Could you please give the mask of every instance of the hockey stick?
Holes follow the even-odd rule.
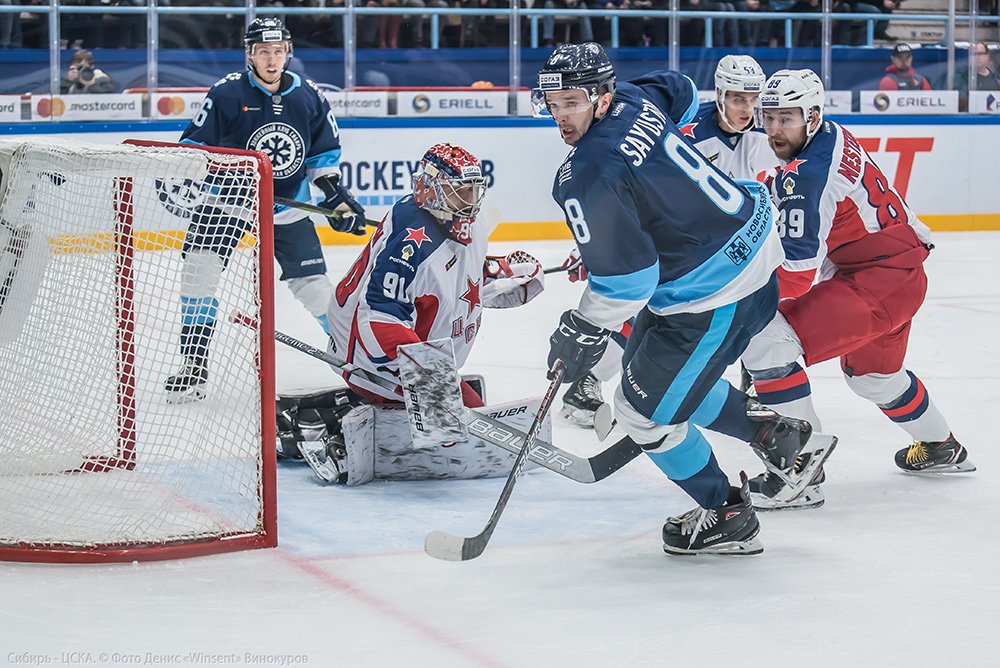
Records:
[[[590,457],[581,457],[565,451],[550,443],[536,440],[528,455],[539,466],[578,482],[589,484],[603,480],[626,465],[641,453],[641,448],[626,437],[605,450]],[[527,435],[494,418],[494,416],[467,409],[465,415],[470,432],[496,446],[515,454],[519,453]],[[395,392],[398,387],[388,380],[340,360],[327,352],[314,347],[275,329],[274,335],[276,340],[288,346],[342,370],[350,375],[355,375]],[[230,317],[231,322],[253,328],[257,327],[256,320],[241,313],[237,313]]]
[[[528,432],[527,437],[516,459],[491,516],[483,530],[474,537],[462,537],[440,531],[433,531],[425,538],[425,552],[434,558],[451,561],[464,561],[473,559],[481,555],[490,539],[509,500],[516,482],[522,472],[530,450],[555,397],[566,368],[561,361],[557,361],[552,370],[552,378]]]
[[[340,214],[335,211],[304,202],[277,196],[273,196],[274,203],[280,205],[298,209],[311,213],[318,214],[328,217],[340,217]],[[366,225],[376,227],[380,225],[380,221],[365,218]]]

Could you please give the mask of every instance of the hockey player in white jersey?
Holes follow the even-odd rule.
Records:
[[[755,59],[747,55],[728,55],[719,60],[715,73],[715,101],[700,104],[693,120],[680,126],[680,131],[710,163],[733,179],[756,180],[780,162],[768,143],[766,134],[755,124],[757,101],[766,79],[764,72]],[[620,360],[633,323],[627,322],[614,334],[603,358],[592,370],[570,386],[563,396],[563,406],[560,415],[571,423],[588,428],[594,427],[594,414],[604,402],[600,384],[613,378],[620,370]],[[568,273],[570,282],[586,279],[587,273],[575,248],[562,266]]]
[[[850,130],[823,118],[825,92],[819,77],[810,70],[780,70],[769,79],[761,98],[762,124],[777,155],[784,163],[769,180],[779,213],[777,227],[787,257],[778,272],[781,301],[774,319],[751,341],[742,358],[753,377],[760,402],[786,415],[808,420],[818,432],[821,424],[813,407],[809,380],[804,367],[838,357],[848,385],[856,394],[872,402],[914,440],[911,445],[896,452],[895,463],[905,471],[915,473],[967,472],[976,470],[919,378],[903,365],[912,319],[923,302],[928,282],[922,265],[931,250],[930,230],[912,212]],[[784,483],[764,474],[750,481],[751,493],[757,508],[817,507],[823,503],[821,470],[811,486],[793,501],[783,496]]]
[[[398,371],[398,348],[403,345],[450,338],[457,367],[461,368],[470,353],[481,324],[483,308],[508,308],[522,305],[539,294],[545,286],[539,262],[521,251],[502,257],[487,257],[488,227],[475,221],[488,187],[478,159],[460,146],[443,143],[432,146],[424,155],[413,181],[413,193],[395,204],[337,288],[327,310],[331,331],[329,350],[333,355],[395,386],[395,392],[356,374],[343,374],[354,395],[383,412],[375,414],[376,428],[402,406],[403,394]],[[405,426],[390,437],[376,435],[376,478],[381,460],[412,456],[404,471],[397,465],[392,466],[392,479],[467,477],[506,474],[514,458],[491,445],[463,450],[457,446],[438,452],[414,453]],[[334,435],[325,452],[318,453],[319,463],[310,460],[318,474],[335,469],[349,484],[358,484],[358,477],[350,475],[353,442]],[[481,389],[462,379],[461,388],[464,405],[473,408],[484,407]],[[520,413],[531,418],[531,410]]]

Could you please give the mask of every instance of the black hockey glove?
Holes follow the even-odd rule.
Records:
[[[364,208],[358,203],[350,192],[339,183],[339,174],[335,173],[317,178],[314,184],[323,191],[325,198],[318,206],[335,211],[336,215],[327,217],[328,222],[335,231],[351,233],[357,235],[365,235],[366,217]]]
[[[568,310],[561,316],[559,326],[550,337],[550,350],[548,358],[548,365],[550,370],[557,359],[565,364],[564,383],[571,383],[582,377],[598,362],[605,352],[611,332],[587,321],[575,310]]]

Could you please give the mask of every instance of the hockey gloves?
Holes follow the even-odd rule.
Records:
[[[523,251],[515,251],[505,256],[487,256],[484,265],[484,282],[481,294],[483,308],[513,308],[527,303],[544,290],[544,276],[540,263],[531,255]]]
[[[583,263],[578,249],[574,248],[572,252],[562,264],[560,268],[566,271],[570,282],[576,282],[587,279],[588,273],[586,268]]]
[[[366,223],[365,209],[358,203],[350,192],[339,183],[339,174],[335,173],[320,177],[315,180],[315,185],[323,191],[325,198],[318,206],[334,211],[336,215],[328,216],[328,222],[335,231],[351,233],[357,235],[364,235]]]
[[[575,310],[567,310],[561,317],[559,326],[550,337],[550,350],[548,358],[548,366],[550,371],[557,360],[561,360],[565,366],[563,383],[571,383],[584,376],[602,357],[607,347],[611,331],[593,324],[586,320]]]

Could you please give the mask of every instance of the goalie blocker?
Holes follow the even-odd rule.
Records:
[[[427,447],[415,446],[412,440],[407,412],[403,405],[376,406],[362,403],[358,396],[345,389],[328,389],[279,395],[277,400],[279,457],[304,460],[322,482],[357,486],[375,480],[398,480],[463,479],[506,476],[516,460],[516,454],[503,450],[471,433],[466,441]],[[483,408],[478,410],[516,429],[527,429],[539,406],[539,399],[533,398]],[[551,440],[551,421],[546,420],[539,435],[544,440]],[[482,377],[468,375],[464,380],[478,390],[482,388]]]

